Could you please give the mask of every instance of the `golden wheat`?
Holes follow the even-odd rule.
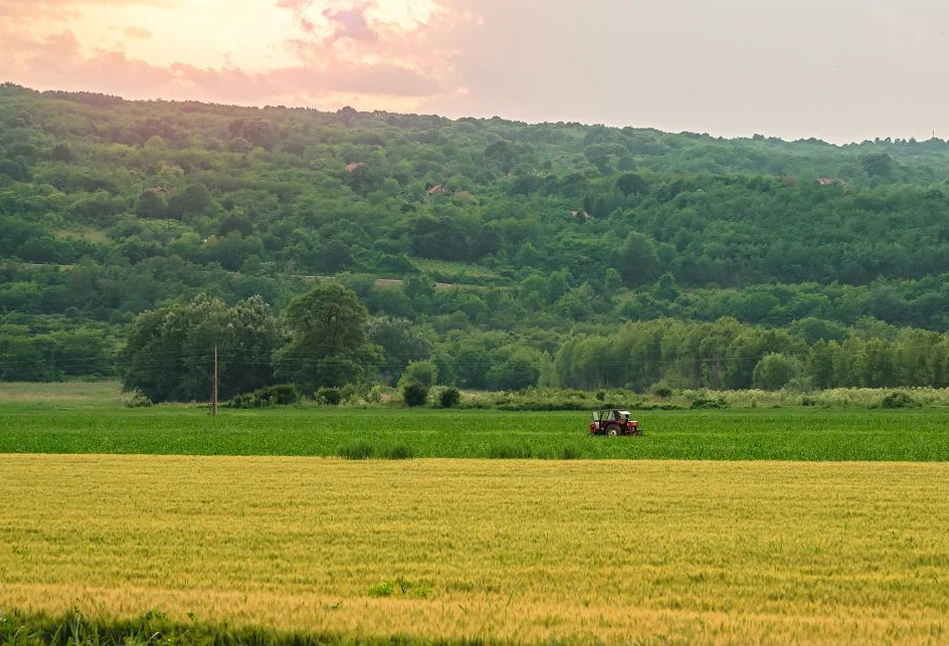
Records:
[[[941,641],[949,636],[949,464],[460,461],[352,462],[328,459],[0,455],[0,608],[58,611],[77,605],[86,612],[133,616],[155,607],[180,620],[192,616],[304,630],[329,630],[364,636],[402,633],[426,638],[481,637],[534,641],[554,639],[731,643]]]

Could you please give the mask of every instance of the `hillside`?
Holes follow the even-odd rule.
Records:
[[[566,386],[627,386],[643,389],[661,381],[693,386],[748,387],[766,354],[785,358],[796,376],[817,385],[941,385],[949,377],[944,332],[949,329],[949,144],[943,141],[878,141],[840,147],[813,140],[789,142],[759,137],[735,140],[641,129],[400,115],[161,102],[130,102],[102,95],[38,92],[7,84],[0,87],[0,357],[0,379],[56,379],[64,376],[113,374],[113,352],[139,312],[209,294],[230,304],[258,293],[278,312],[316,276],[330,275],[354,289],[373,315],[404,318],[428,341],[445,382],[472,387],[522,387],[540,382]],[[829,376],[815,368],[815,354],[826,351],[833,368]],[[915,355],[930,362],[920,378]]]

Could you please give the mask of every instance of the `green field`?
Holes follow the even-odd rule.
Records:
[[[645,437],[589,437],[586,413],[301,406],[250,410],[223,409],[215,419],[199,404],[124,408],[115,383],[47,385],[0,384],[0,543],[0,610],[0,642],[14,644],[288,643],[435,644],[939,643],[949,633],[945,486],[949,456],[949,408],[891,410],[841,406],[640,412]]]
[[[131,410],[112,405],[71,406],[37,403],[7,403],[0,405],[0,453],[93,453],[203,455],[262,455],[370,457],[648,459],[855,461],[949,461],[949,411],[939,409],[887,410],[794,408],[784,409],[643,412],[639,416],[647,434],[643,437],[613,438],[588,436],[586,412],[526,412],[330,408],[293,408],[244,411],[224,410],[213,419],[202,406],[164,406]]]

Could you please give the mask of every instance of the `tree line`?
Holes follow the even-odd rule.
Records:
[[[901,329],[890,338],[862,335],[858,331],[842,339],[816,322],[815,336],[810,336],[803,327],[794,332],[743,325],[730,317],[710,323],[687,323],[671,320],[627,324],[614,333],[606,335],[592,334],[563,343],[554,357],[551,383],[556,386],[589,389],[612,387],[626,387],[641,392],[664,386],[674,388],[744,389],[753,388],[776,390],[788,387],[805,390],[845,387],[949,387],[949,335],[918,329]]]
[[[227,307],[221,300],[202,295],[185,304],[144,312],[136,318],[117,358],[125,389],[139,391],[153,401],[193,401],[209,396],[215,348],[219,357],[220,395],[226,399],[275,384],[291,383],[310,397],[327,388],[366,392],[375,385],[394,385],[405,380],[475,389],[519,390],[539,385],[582,389],[623,388],[644,392],[665,388],[804,390],[849,387],[949,386],[949,335],[917,329],[901,329],[887,339],[852,330],[841,331],[812,318],[793,330],[777,330],[742,324],[730,317],[704,324],[665,320],[625,324],[609,333],[581,332],[543,351],[503,333],[453,334],[442,342],[429,330],[397,317],[371,316],[353,291],[338,283],[324,282],[295,298],[279,316],[258,296]]]

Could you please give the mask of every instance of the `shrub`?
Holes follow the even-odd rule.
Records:
[[[434,362],[429,360],[422,361],[412,361],[407,366],[400,381],[400,385],[406,385],[413,382],[419,383],[429,388],[435,385],[437,381],[437,368]]]
[[[378,403],[382,401],[383,397],[383,388],[377,385],[373,386],[365,396],[365,401],[368,403]]]
[[[422,384],[417,382],[410,382],[403,386],[403,399],[406,405],[410,407],[415,407],[422,406],[426,403],[428,395],[428,388]]]
[[[656,398],[663,399],[668,399],[673,396],[674,390],[670,387],[662,383],[654,385],[651,392]]]
[[[438,398],[439,406],[442,408],[451,408],[457,406],[460,402],[460,393],[458,389],[454,387],[446,387],[439,393]]]
[[[692,409],[723,409],[728,408],[728,404],[724,398],[719,397],[714,399],[700,398],[693,401],[690,407]]]
[[[880,403],[880,407],[888,409],[894,409],[912,407],[919,405],[908,393],[897,391],[883,397]]]
[[[257,408],[278,405],[287,405],[297,403],[300,398],[300,393],[294,384],[281,384],[265,387],[248,393],[244,393],[235,397],[231,400],[230,405],[235,408]]]
[[[125,398],[123,403],[125,407],[133,408],[144,407],[149,407],[153,405],[152,400],[139,389],[134,389],[129,392]]]
[[[334,406],[339,405],[342,400],[343,395],[341,390],[339,388],[331,387],[322,387],[317,390],[316,395],[319,402],[328,405]]]

